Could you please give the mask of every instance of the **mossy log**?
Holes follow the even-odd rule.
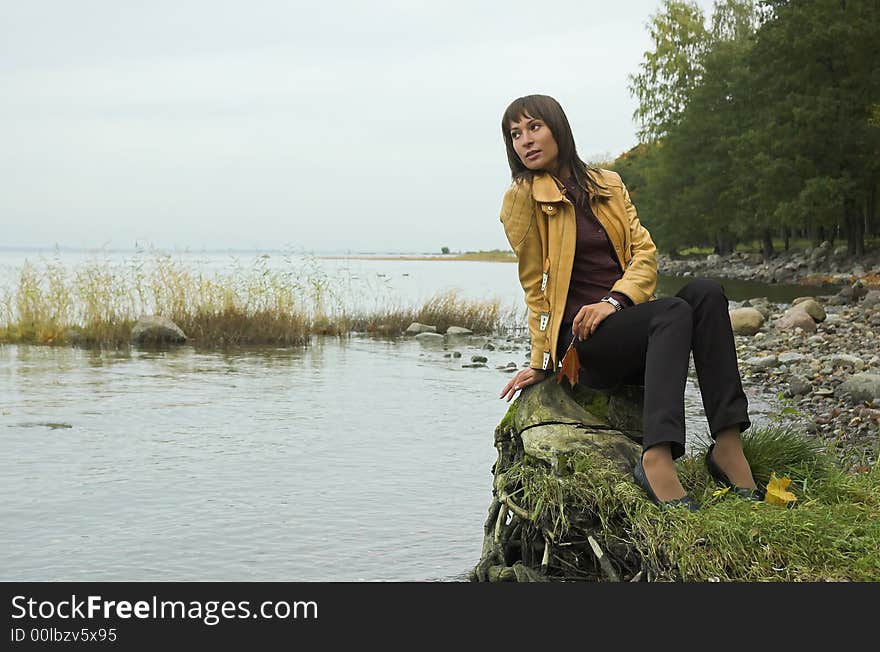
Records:
[[[720,487],[707,474],[700,449],[676,462],[679,476],[687,492],[701,503],[700,512],[657,508],[633,482],[631,471],[641,452],[642,388],[626,387],[605,393],[551,379],[524,389],[496,429],[494,439],[498,455],[493,468],[493,496],[485,523],[481,557],[470,575],[473,581],[880,581],[880,465],[860,474],[846,474],[819,448],[820,444],[802,433],[776,425],[746,431],[743,448],[757,482],[764,487],[773,475],[790,480],[789,490],[795,495],[794,510],[769,503],[745,501]]]
[[[498,457],[493,469],[493,499],[484,528],[484,539],[481,558],[471,575],[472,579],[482,581],[549,581],[551,573],[561,578],[596,579],[596,573],[604,573],[606,579],[618,580],[618,575],[592,535],[601,533],[601,523],[592,514],[577,515],[581,542],[560,541],[554,524],[542,522],[539,516],[516,501],[524,488],[508,475],[511,469],[527,460],[544,467],[562,483],[571,471],[572,458],[602,460],[623,474],[629,473],[640,454],[643,390],[639,387],[624,387],[611,391],[598,391],[578,385],[573,391],[566,381],[561,384],[551,377],[541,383],[525,388],[495,431],[495,441]],[[594,563],[583,564],[587,552]]]

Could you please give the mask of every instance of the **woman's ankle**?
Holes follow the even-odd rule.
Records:
[[[686,493],[678,478],[674,462],[672,457],[670,443],[654,445],[642,453],[642,465],[649,483],[652,489],[659,500],[664,501],[682,498]]]
[[[733,427],[720,432],[716,435],[714,447],[712,451],[712,460],[727,476],[729,480],[739,487],[750,488],[755,488],[756,484],[748,461],[744,454],[739,428]]]

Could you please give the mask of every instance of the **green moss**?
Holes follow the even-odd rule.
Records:
[[[512,401],[506,413],[496,428],[496,432],[508,432],[514,430],[514,420],[518,398]]]
[[[596,391],[591,392],[576,392],[574,395],[576,401],[588,412],[594,416],[604,421],[608,420],[609,395]]]

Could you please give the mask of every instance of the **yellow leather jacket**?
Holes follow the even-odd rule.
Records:
[[[559,362],[554,360],[558,336],[567,298],[576,245],[576,221],[574,206],[565,196],[564,186],[549,173],[536,174],[532,181],[514,182],[504,195],[500,218],[509,242],[517,256],[519,276],[529,311],[528,324],[531,337],[530,367],[553,371]],[[607,233],[624,273],[610,290],[623,293],[636,304],[650,300],[653,296],[657,280],[656,248],[648,231],[641,225],[635,208],[619,175],[613,171],[602,170],[598,173],[588,172],[599,188],[597,193],[590,192],[589,201],[593,212]]]

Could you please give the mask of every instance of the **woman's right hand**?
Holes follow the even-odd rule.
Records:
[[[504,388],[499,398],[506,398],[508,402],[512,399],[516,392],[528,386],[544,380],[547,376],[546,372],[539,369],[527,368],[518,372],[507,384]]]

